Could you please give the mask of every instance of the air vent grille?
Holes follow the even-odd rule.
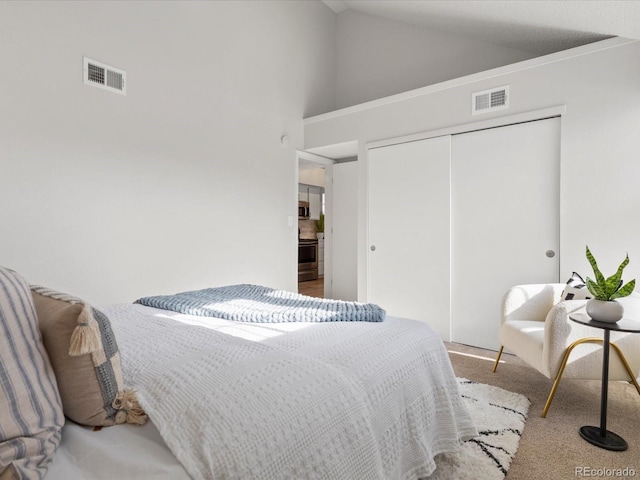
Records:
[[[106,85],[110,87],[115,88],[118,90],[122,91],[124,87],[123,74],[109,70],[107,70],[107,80]]]
[[[509,108],[509,86],[503,86],[492,89],[473,93],[472,96],[472,114],[486,113],[488,112]]]
[[[126,76],[126,72],[116,68],[88,58],[84,56],[83,83],[101,88],[110,91],[125,95],[126,93],[126,85],[125,80]]]

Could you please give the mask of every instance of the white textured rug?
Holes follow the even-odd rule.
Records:
[[[496,387],[471,381],[463,378],[458,378],[461,393],[465,400],[479,432],[479,436],[464,443],[459,454],[444,454],[436,457],[437,470],[427,480],[503,480],[518,447],[527,416],[530,402],[525,396]]]

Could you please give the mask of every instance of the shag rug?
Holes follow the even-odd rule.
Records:
[[[529,409],[530,402],[525,396],[496,387],[471,381],[463,378],[458,378],[460,391],[478,428],[479,436],[464,442],[458,454],[443,454],[436,457],[437,470],[427,480],[502,480],[505,476],[518,447]]]

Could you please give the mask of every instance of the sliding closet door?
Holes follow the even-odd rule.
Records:
[[[450,314],[449,310],[450,294],[450,239],[449,235],[450,223],[450,137],[446,136],[368,150],[369,205],[369,235],[367,300],[379,304],[390,315],[422,320],[428,323],[447,341],[450,336]]]
[[[516,284],[559,282],[559,192],[560,120],[555,118],[457,135],[452,140],[452,341],[493,349],[499,348],[498,332],[502,298],[507,289]]]

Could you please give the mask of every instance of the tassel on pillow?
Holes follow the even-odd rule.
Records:
[[[118,393],[112,404],[113,408],[119,411],[116,417],[116,423],[126,423],[142,425],[147,421],[148,417],[140,405],[133,390],[125,390]]]
[[[95,352],[101,348],[101,342],[99,328],[96,322],[88,312],[88,308],[85,306],[78,318],[78,324],[73,331],[71,335],[69,353],[70,356],[78,356]]]

